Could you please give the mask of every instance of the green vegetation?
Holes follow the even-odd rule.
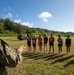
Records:
[[[0,19],[0,36],[17,36],[19,34],[25,34],[23,35],[27,34],[36,35],[42,34],[45,35],[43,34],[51,35],[49,34],[54,33],[56,35],[60,34],[66,36],[64,35],[71,34],[69,35],[74,35],[74,33],[70,32],[65,32],[67,33],[63,32],[55,31],[46,29],[38,28],[31,28],[27,26],[23,25],[19,24],[21,23],[16,23],[7,18],[5,19]]]
[[[58,50],[57,42],[57,38],[55,35],[55,52],[54,54],[50,53],[51,54],[45,53],[26,53],[23,55],[23,60],[22,64],[21,64],[18,66],[14,68],[12,68],[6,67],[8,74],[9,75],[74,75],[74,37],[71,37],[72,41],[71,52],[70,54],[66,54],[66,51],[65,44],[63,44],[63,53],[61,54],[57,54]],[[9,43],[12,48],[16,48],[21,45],[24,44],[26,47],[26,51],[27,49],[27,45],[26,40],[20,41],[15,37],[1,37],[8,43]],[[63,41],[65,42],[65,38],[67,37],[63,37]],[[37,52],[38,52],[38,44],[37,46]]]
[[[24,57],[22,64],[21,64],[18,66],[14,68],[12,68],[6,67],[8,74],[9,75],[73,75],[74,73],[74,45],[73,47],[74,43],[74,38],[72,37],[71,36],[72,40],[71,53],[69,54],[65,54],[66,52],[65,44],[63,44],[63,54],[57,54],[58,50],[57,45],[57,41],[55,41],[55,54],[49,53],[51,54],[45,53],[41,53],[43,54],[37,53],[26,53],[23,55],[23,59]],[[19,34],[24,34],[24,35],[29,33],[30,34],[34,35],[35,33],[35,35],[44,34],[42,35],[47,34],[48,36],[52,33],[56,34],[55,35],[55,40],[57,40],[57,39],[56,35],[61,34],[63,37],[63,39],[65,43],[65,38],[67,38],[63,36],[66,36],[67,34],[72,35],[74,35],[74,33],[70,32],[64,33],[66,32],[61,32],[44,29],[38,28],[29,28],[31,27],[20,25],[22,24],[15,23],[9,19],[0,19],[0,37],[2,36],[6,36],[5,37],[1,37],[13,48],[17,48],[19,46],[23,44],[27,47],[26,41],[25,40],[21,41],[18,40],[17,37],[6,37],[7,36],[17,36]],[[38,52],[38,44],[37,46],[37,52]]]

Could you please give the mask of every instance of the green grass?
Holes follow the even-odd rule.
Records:
[[[66,51],[65,44],[63,44],[63,52],[62,54],[58,54],[57,38],[58,37],[55,37],[55,52],[54,54],[50,53],[51,54],[45,53],[26,53],[23,55],[23,62],[18,66],[14,68],[12,68],[6,67],[8,74],[9,75],[74,75],[74,37],[71,37],[72,41],[71,52],[70,54],[66,54]],[[24,44],[26,47],[26,51],[27,49],[27,45],[25,40],[21,41],[20,41],[15,37],[2,37],[5,41],[9,43],[12,48],[16,48],[21,45]],[[65,41],[62,43],[66,43],[65,42],[66,37],[63,37],[63,41]],[[38,45],[37,47],[37,52],[38,52]]]

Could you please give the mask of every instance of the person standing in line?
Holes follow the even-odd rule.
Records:
[[[36,51],[36,38],[37,37],[33,36],[32,40],[33,50],[35,54]]]
[[[48,52],[47,44],[48,42],[48,38],[45,34],[44,36],[44,53],[47,52]]]
[[[41,35],[39,35],[38,40],[38,42],[40,53],[42,52],[42,40]]]
[[[28,51],[31,52],[32,51],[31,48],[31,38],[32,37],[28,36],[27,41]]]
[[[68,35],[65,41],[66,48],[66,52],[69,53],[70,53],[71,41],[70,36]]]
[[[59,53],[62,53],[62,49],[63,41],[60,35],[58,37],[58,41],[57,39],[58,43],[58,47]]]
[[[54,52],[54,42],[55,40],[52,33],[49,39],[49,54],[51,51],[51,46],[53,50],[53,54]]]

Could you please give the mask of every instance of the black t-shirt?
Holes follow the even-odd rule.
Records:
[[[31,38],[29,36],[27,40],[27,45],[30,46],[31,46]]]
[[[48,41],[48,37],[44,37],[44,43],[47,43]]]
[[[71,45],[71,39],[66,39],[66,45]]]

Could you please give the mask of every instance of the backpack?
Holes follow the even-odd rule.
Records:
[[[15,67],[22,62],[22,56],[18,50],[17,51],[16,53],[4,40],[0,39],[0,63],[6,66],[13,67]]]

